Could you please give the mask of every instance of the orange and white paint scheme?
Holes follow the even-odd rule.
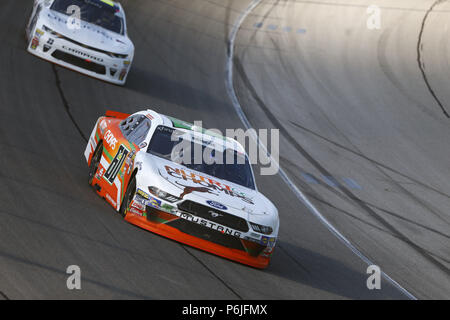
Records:
[[[279,228],[279,220],[277,208],[263,195],[257,190],[252,169],[244,149],[236,140],[218,135],[175,118],[163,115],[151,110],[146,110],[131,114],[109,111],[98,119],[86,146],[85,157],[89,166],[89,182],[99,196],[103,198],[129,222],[147,230],[191,246],[237,262],[258,268],[267,268],[275,246]],[[228,154],[243,161],[234,163],[209,162],[193,163],[186,161],[187,148],[177,155],[176,151],[182,142],[200,149],[204,155],[208,149],[217,159]],[[180,161],[180,155],[185,157]]]

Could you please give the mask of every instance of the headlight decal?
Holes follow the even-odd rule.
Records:
[[[252,222],[249,222],[249,223],[254,231],[267,235],[270,235],[273,231],[273,229],[271,227],[257,224]]]
[[[149,187],[148,188],[150,193],[155,196],[171,203],[181,200],[180,198],[175,196],[160,189],[156,187],[152,186],[151,186]]]

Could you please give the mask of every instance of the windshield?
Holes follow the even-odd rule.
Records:
[[[150,142],[147,152],[170,161],[176,162],[192,170],[198,171],[251,189],[255,189],[252,171],[248,159],[245,154],[242,154],[232,149],[225,149],[219,150],[218,146],[213,147],[210,141],[206,141],[197,139],[193,139],[191,134],[171,128],[163,126],[158,126]]]
[[[91,23],[106,29],[122,35],[124,34],[124,21],[118,14],[118,7],[110,4],[106,1],[96,0],[55,0],[51,7],[51,9],[60,13],[76,17],[76,7],[80,8],[80,19],[86,22]]]

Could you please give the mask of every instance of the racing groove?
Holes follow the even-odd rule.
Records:
[[[85,142],[98,116],[110,109],[130,113],[146,107],[190,121],[203,120],[205,126],[220,129],[242,127],[225,90],[225,66],[229,31],[250,2],[235,0],[154,1],[136,0],[123,2],[128,18],[130,36],[136,44],[136,57],[126,87],[116,87],[49,64],[26,53],[23,37],[24,13],[32,5],[30,0],[8,1],[0,3],[1,38],[3,43],[0,53],[0,101],[1,111],[0,142],[3,152],[0,161],[0,289],[2,297],[12,299],[25,298],[274,299],[327,298],[405,298],[399,291],[384,281],[379,292],[366,289],[366,265],[315,219],[278,176],[257,178],[261,191],[272,199],[279,209],[281,222],[279,246],[268,269],[263,271],[252,269],[179,244],[127,224],[87,186],[87,166],[83,158]],[[448,183],[449,170],[443,159],[448,159],[448,123],[427,89],[417,64],[416,47],[422,19],[432,3],[399,1],[399,6],[388,10],[385,28],[373,34],[364,29],[366,6],[360,2],[264,1],[246,19],[236,38],[235,87],[244,110],[254,127],[282,129],[281,164],[328,218],[361,250],[418,298],[448,297],[449,218]],[[445,89],[448,79],[439,76],[446,63],[432,46],[445,53],[446,48],[433,31],[447,14],[445,4],[435,7],[441,14],[429,14],[423,33],[425,70],[433,70],[428,81],[444,105],[448,99]],[[69,291],[66,287],[66,267],[73,264],[80,265],[82,272],[82,291]],[[362,189],[354,191],[345,186],[333,187],[322,179],[322,175],[352,177]],[[303,173],[316,177],[317,184],[310,184]],[[406,42],[400,49],[396,47],[398,38]],[[335,26],[322,24],[329,20],[338,22]]]

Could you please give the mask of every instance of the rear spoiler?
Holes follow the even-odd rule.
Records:
[[[129,114],[128,114],[120,112],[115,111],[107,110],[105,114],[106,117],[111,117],[119,119],[125,119],[131,115]]]

